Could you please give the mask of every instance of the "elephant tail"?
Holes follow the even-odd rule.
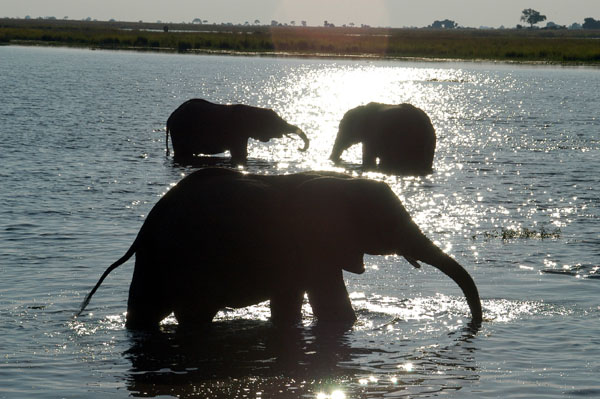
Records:
[[[134,242],[127,252],[118,260],[108,267],[102,275],[97,283],[91,291],[90,291],[81,304],[79,311],[75,315],[76,318],[83,312],[89,303],[93,295],[97,290],[100,286],[106,277],[115,269],[124,263],[131,258],[136,251],[136,242]]]

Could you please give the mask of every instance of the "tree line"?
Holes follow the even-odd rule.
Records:
[[[195,25],[211,25],[234,26],[243,26],[247,27],[252,26],[261,26],[282,27],[289,26],[293,27],[297,26],[308,27],[307,21],[301,21],[298,25],[295,21],[285,22],[280,22],[276,20],[271,20],[270,23],[262,23],[258,18],[251,22],[247,21],[243,24],[225,23],[212,23],[205,19],[199,18],[194,18],[191,23]],[[547,17],[536,10],[529,8],[523,10],[519,21],[527,23],[530,28],[534,28],[538,23],[545,21]],[[448,19],[436,20],[425,28],[438,29],[455,29],[461,27],[455,20]],[[571,24],[568,28],[575,29],[581,29],[600,30],[600,21],[588,16],[582,24],[576,23]],[[340,27],[361,28],[371,28],[371,25],[360,24],[351,23],[341,25]],[[546,28],[553,29],[566,29],[567,27],[548,22]],[[326,19],[322,26],[328,28],[333,28],[337,26]],[[41,18],[36,19],[51,20],[57,20],[57,17],[49,17]],[[522,25],[516,25],[516,29],[523,29]],[[92,21],[90,16],[83,21]],[[32,19],[29,15],[24,19]],[[116,22],[113,18],[108,22]],[[63,20],[69,19],[65,16]],[[156,23],[162,23],[160,20]]]

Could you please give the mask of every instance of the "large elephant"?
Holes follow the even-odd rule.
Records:
[[[355,316],[344,282],[342,270],[359,274],[364,272],[363,254],[399,254],[418,268],[417,260],[433,265],[454,280],[464,292],[475,323],[482,321],[482,311],[477,287],[466,270],[429,240],[413,221],[395,194],[385,183],[327,172],[311,172],[286,175],[254,175],[221,168],[207,168],[195,172],[186,177],[164,195],[152,209],[127,253],[107,269],[82,304],[80,314],[102,282],[110,272],[136,254],[135,267],[129,293],[126,324],[129,328],[152,328],[173,311],[180,326],[209,323],[219,310],[228,307],[238,308],[270,300],[272,322],[286,324],[300,320],[303,297],[306,292],[316,320],[354,322]]]
[[[357,107],[347,111],[340,122],[339,129],[330,157],[332,161],[339,163],[341,154],[352,145],[362,143],[362,157],[363,167],[367,169],[374,169],[378,166],[382,171],[403,174],[413,174],[422,175],[431,173],[433,160],[436,144],[436,134],[430,119],[424,111],[410,104],[391,105],[372,102],[366,105]]]
[[[287,134],[297,134],[304,141],[304,146],[301,151],[308,150],[309,140],[301,129],[288,123],[276,114],[274,110],[240,104],[229,105],[217,104],[201,99],[190,99],[178,107],[168,118],[166,126],[166,150],[169,155],[168,139],[170,134],[176,158],[188,158],[193,155],[200,154],[217,154],[229,150],[233,164],[245,164],[247,159],[247,145],[249,137],[266,143],[273,138],[280,138]]]

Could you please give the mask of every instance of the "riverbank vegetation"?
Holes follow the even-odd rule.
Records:
[[[451,59],[567,63],[600,64],[600,30],[573,30],[511,29],[493,30],[471,29],[407,29],[352,27],[310,27],[174,24],[53,20],[39,20],[0,19],[0,44],[67,46],[108,49],[167,51],[190,53],[209,53],[345,57]]]

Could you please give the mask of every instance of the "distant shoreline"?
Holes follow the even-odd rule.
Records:
[[[275,52],[251,52],[233,51],[198,49],[182,52],[172,49],[153,49],[129,47],[122,47],[117,48],[109,47],[100,47],[80,46],[56,44],[50,44],[43,42],[20,42],[16,41],[9,43],[0,43],[0,47],[4,46],[37,47],[52,48],[75,49],[95,51],[109,51],[165,54],[190,55],[207,55],[241,57],[289,58],[303,59],[344,60],[350,60],[363,61],[367,60],[378,61],[391,61],[445,63],[457,63],[461,62],[472,63],[500,63],[507,64],[540,65],[575,66],[600,67],[600,62],[595,63],[544,61],[537,61],[497,59],[479,59],[471,58],[467,59],[414,57],[390,56],[384,56],[364,54],[363,55],[355,54],[350,55],[339,54]]]
[[[411,60],[416,61],[475,61],[578,65],[600,65],[600,30],[567,30],[517,29],[495,30],[465,29],[408,29],[372,28],[290,27],[172,24],[54,20],[34,20],[0,19],[0,45],[33,45],[115,50],[169,52],[188,54],[205,54],[284,57]]]

